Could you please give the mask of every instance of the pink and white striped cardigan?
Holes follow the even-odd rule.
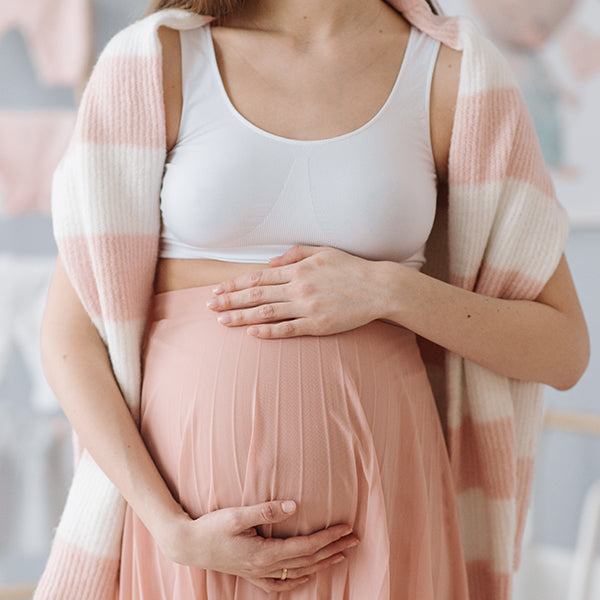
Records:
[[[202,26],[213,18],[171,8],[145,17],[118,33],[103,50],[84,93],[71,143],[54,175],[52,204],[54,233],[65,268],[83,304],[107,346],[115,376],[132,412],[137,419],[141,383],[140,352],[152,295],[160,225],[159,196],[166,153],[161,48],[156,29],[162,25],[182,30]],[[455,285],[487,295],[511,299],[534,299],[557,267],[568,233],[566,213],[557,201],[528,112],[505,60],[468,19],[433,15],[425,0],[388,0],[413,25],[463,53],[458,97],[449,158],[449,186],[440,196],[437,220],[428,245],[428,272]],[[447,441],[456,490],[471,600],[502,600],[510,598],[512,574],[516,566],[531,483],[535,447],[541,420],[541,385],[509,379],[438,348],[438,361],[426,358]],[[46,568],[35,595],[35,599],[80,600],[112,600],[116,593],[125,502],[85,449],[79,460]]]

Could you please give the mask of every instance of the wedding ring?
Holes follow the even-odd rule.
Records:
[[[282,574],[280,579],[283,581],[287,580],[288,570],[287,568],[283,568],[282,570]]]

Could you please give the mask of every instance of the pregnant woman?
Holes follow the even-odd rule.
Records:
[[[166,1],[153,5],[148,16],[116,36],[102,54],[84,97],[73,142],[54,178],[53,212],[59,255],[43,322],[43,360],[48,379],[79,437],[78,469],[37,598],[107,598],[125,600],[330,600],[454,600],[507,598],[529,484],[533,434],[539,415],[539,381],[563,389],[576,383],[588,359],[587,330],[562,250],[566,234],[564,212],[556,202],[528,118],[501,59],[468,22],[438,17],[424,0],[390,3],[379,0],[254,0],[210,3]],[[416,336],[434,343],[424,363]],[[436,364],[434,348],[447,350]]]

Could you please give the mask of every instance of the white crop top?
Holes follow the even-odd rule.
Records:
[[[424,248],[434,220],[437,194],[436,175],[430,136],[429,105],[431,78],[440,43],[412,26],[405,55],[392,91],[383,106],[368,122],[351,132],[328,139],[298,140],[275,135],[257,127],[239,113],[228,98],[216,61],[210,24],[196,29],[181,31],[183,104],[179,136],[166,161],[160,203],[162,219],[159,256],[165,258],[206,258],[227,261],[264,263],[297,244],[331,246],[368,259],[397,261],[419,269],[424,262]]]

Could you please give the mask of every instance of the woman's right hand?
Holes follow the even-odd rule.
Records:
[[[264,538],[257,533],[255,526],[281,522],[293,515],[296,510],[295,502],[271,501],[247,507],[227,508],[208,513],[196,519],[184,515],[170,531],[169,539],[158,543],[167,558],[183,565],[218,571],[242,577],[267,592],[289,591],[308,581],[311,575],[345,559],[342,552],[358,544],[358,539],[347,524],[336,525],[308,535],[285,538]],[[286,580],[280,580],[284,568],[288,568]]]

